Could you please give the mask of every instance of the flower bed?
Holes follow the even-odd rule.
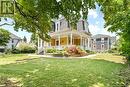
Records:
[[[65,49],[68,55],[75,57],[77,57],[86,56],[87,54],[85,51],[78,47],[74,45],[72,46],[71,46]]]
[[[55,57],[80,57],[88,55],[88,53],[84,50],[81,49],[81,48],[74,45],[70,46],[66,48],[63,50],[49,49],[47,50],[47,54],[51,55]]]

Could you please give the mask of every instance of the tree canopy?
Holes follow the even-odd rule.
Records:
[[[1,28],[0,29],[0,46],[6,46],[6,45],[8,42],[10,38],[10,33],[8,31]]]
[[[94,8],[95,6],[95,1],[93,0],[14,0],[15,4],[15,13],[13,17],[12,17],[14,21],[15,27],[14,25],[15,30],[22,29],[24,29],[28,31],[28,32],[37,33],[41,39],[48,41],[50,39],[50,35],[49,37],[48,33],[51,29],[51,23],[52,19],[57,18],[60,16],[58,15],[63,15],[69,22],[75,29],[76,22],[81,18],[81,16],[85,19],[87,19],[88,8]]]
[[[110,1],[106,3],[102,4],[102,10],[104,14],[104,18],[106,22],[106,25],[104,26],[111,26],[108,30],[112,32],[116,32],[120,37],[120,49],[124,55],[128,57],[129,60],[130,58],[130,0],[112,0],[110,3]]]
[[[37,47],[38,43],[38,35],[36,34],[32,34],[30,39],[30,43],[34,43]]]
[[[15,13],[12,18],[13,18],[15,26],[14,25],[15,30],[22,29],[24,29],[28,31],[28,32],[37,33],[41,39],[48,41],[49,41],[50,37],[48,34],[51,28],[51,23],[52,19],[57,18],[60,16],[58,15],[63,15],[69,22],[73,28],[75,28],[76,22],[82,17],[85,19],[87,19],[88,9],[94,9],[96,3],[101,6],[102,10],[102,11],[104,14],[104,18],[106,22],[106,26],[104,27],[111,26],[109,29],[109,31],[113,32],[117,32],[122,38],[126,43],[122,43],[122,45],[123,48],[125,48],[125,50],[122,49],[122,52],[123,51],[130,56],[129,52],[130,53],[130,35],[129,37],[130,31],[130,0],[14,0],[15,4],[15,9],[16,7]],[[127,44],[125,47],[123,44]],[[128,49],[129,51],[127,51]]]

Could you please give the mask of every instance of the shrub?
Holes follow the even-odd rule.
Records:
[[[86,50],[87,54],[88,53],[92,52],[90,50]]]
[[[36,49],[34,45],[32,44],[30,44],[22,42],[23,43],[18,44],[20,45],[13,51],[17,53],[17,52],[24,53],[35,53]]]
[[[96,52],[88,50],[85,51],[89,54],[95,54]]]
[[[52,53],[56,52],[56,49],[52,48],[53,49],[47,49],[47,53]]]
[[[73,45],[74,46],[71,46],[65,49],[67,53],[71,56],[85,56],[86,54],[86,52],[78,47],[77,47]]]
[[[63,50],[56,50],[53,54],[54,57],[61,57],[65,56],[65,51]]]
[[[11,54],[12,52],[12,50],[10,49],[5,49],[5,54]]]
[[[53,56],[56,57],[63,57],[64,55],[60,53],[54,53]]]
[[[19,50],[15,48],[14,50],[13,48],[11,52],[14,54],[18,54],[21,53],[20,50]]]
[[[113,48],[109,50],[108,49],[108,53],[118,53],[118,52],[117,48]]]

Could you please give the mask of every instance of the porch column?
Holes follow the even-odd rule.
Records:
[[[41,45],[40,47],[43,47],[43,43],[42,39],[40,39],[41,43],[40,41]]]
[[[83,46],[85,46],[85,39],[83,37]]]
[[[50,48],[51,46],[51,40],[50,42]]]
[[[44,42],[46,42],[42,40],[42,47],[44,47]]]
[[[37,54],[39,54],[40,53],[39,46],[40,48],[39,43],[39,36],[38,39],[38,48],[37,48],[38,50]]]
[[[84,41],[83,43],[84,40],[82,36],[82,46],[84,46]]]
[[[85,39],[85,48],[86,46],[86,37]]]
[[[108,36],[108,51],[110,47],[109,46],[109,40],[110,42],[109,38]]]
[[[90,44],[90,39],[88,37],[88,49]]]
[[[70,45],[72,45],[73,40],[72,36],[72,32],[70,35]]]
[[[44,41],[44,52],[43,50],[44,54],[46,54],[46,50],[47,44],[46,43],[48,42]]]
[[[68,34],[67,36],[67,47],[69,43],[69,40],[68,42],[69,38],[68,40]]]
[[[80,36],[80,46],[82,46],[82,36]]]
[[[58,44],[60,48],[60,36],[59,34],[58,39],[59,44]]]
[[[39,40],[40,38],[38,36],[38,49],[40,47],[39,44]]]
[[[55,41],[55,48],[57,46],[56,42],[56,38]]]

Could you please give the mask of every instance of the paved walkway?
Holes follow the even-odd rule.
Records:
[[[47,58],[90,58],[96,56],[96,54],[89,55],[81,57],[56,57],[49,55],[38,55],[30,54],[27,56],[30,56],[40,57]]]
[[[49,58],[64,58],[62,59],[71,58],[69,59],[74,58],[72,59],[76,58],[74,59],[78,58],[82,58],[95,59],[104,60],[112,62],[125,64],[126,62],[126,60],[123,56],[117,55],[106,53],[96,53],[98,54],[94,54],[81,57],[54,57],[50,55],[39,55],[29,54],[28,56],[32,57],[36,57]]]

